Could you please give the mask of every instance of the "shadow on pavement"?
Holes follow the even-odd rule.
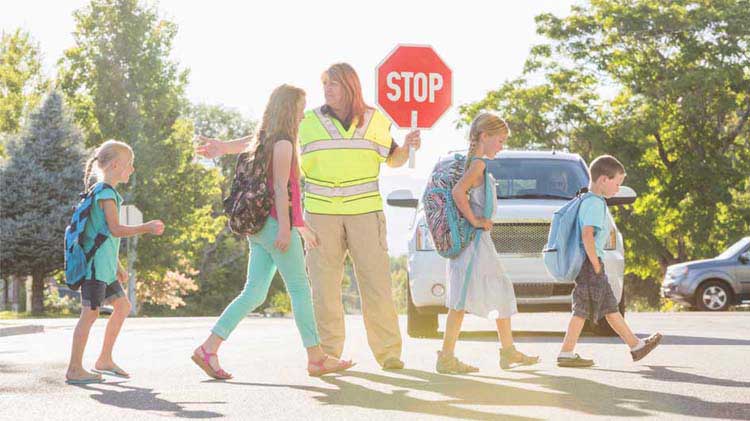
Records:
[[[664,334],[661,345],[702,345],[725,346],[741,346],[750,345],[750,339],[718,338],[680,335]],[[513,331],[514,341],[521,343],[561,343],[566,332],[530,331]],[[462,340],[486,342],[498,341],[497,334],[495,331],[473,331],[469,332],[461,332],[459,339]],[[621,343],[620,337],[614,336],[612,337],[600,336],[589,335],[582,335],[578,342],[581,343]],[[651,334],[642,333],[638,333],[637,336],[643,338],[647,337]],[[442,339],[442,334],[438,337],[428,338],[417,338],[420,339]]]
[[[224,415],[216,412],[197,410],[196,411],[184,409],[183,405],[190,404],[224,404],[227,402],[172,402],[157,396],[160,394],[153,389],[130,386],[123,384],[125,382],[107,382],[98,384],[75,386],[87,390],[99,392],[90,396],[90,397],[100,403],[126,409],[130,409],[142,411],[151,411],[164,413],[161,415],[183,418],[215,418],[222,417]],[[115,387],[123,390],[110,389],[110,387]]]
[[[521,417],[510,414],[495,412],[498,406],[564,409],[587,415],[611,417],[676,416],[693,416],[717,419],[750,419],[750,404],[737,402],[731,403],[706,401],[699,398],[669,393],[619,387],[571,376],[542,374],[534,370],[516,371],[530,377],[519,379],[473,375],[465,376],[451,376],[418,370],[406,369],[397,371],[398,377],[368,372],[350,371],[338,376],[321,377],[321,380],[335,388],[295,385],[231,382],[225,384],[264,387],[285,387],[317,393],[314,399],[324,404],[406,412],[424,415],[436,415],[475,420],[496,419],[500,416],[504,419],[530,420],[535,418]],[[388,393],[362,386],[361,380],[387,385],[396,389]],[[440,399],[415,397],[424,392],[441,395]],[[493,406],[493,412],[467,408],[466,406]],[[359,379],[356,383],[347,380],[352,378]],[[541,387],[549,391],[534,390]]]
[[[596,368],[593,370],[616,373],[623,373],[639,375],[647,379],[671,382],[676,382],[702,385],[733,387],[746,388],[750,388],[750,382],[746,382],[727,379],[723,379],[682,372],[673,369],[682,367],[658,366],[644,366],[648,369],[637,371],[626,371],[607,369],[602,369]]]

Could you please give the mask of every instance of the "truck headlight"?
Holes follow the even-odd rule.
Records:
[[[435,250],[434,245],[428,228],[425,224],[421,223],[417,226],[416,233],[416,251],[431,251]]]
[[[681,277],[686,276],[689,270],[687,266],[680,266],[678,267],[671,267],[667,269],[667,273],[666,274],[668,278],[676,279]]]

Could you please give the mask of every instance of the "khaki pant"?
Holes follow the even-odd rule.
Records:
[[[309,251],[306,256],[307,269],[312,285],[314,308],[323,351],[338,358],[342,355],[345,339],[344,312],[342,300],[342,283],[345,257],[348,250],[352,260],[361,297],[362,311],[369,345],[376,359],[381,364],[390,357],[400,358],[402,343],[392,294],[389,259],[387,251],[385,218],[382,211],[358,215],[324,215],[307,213],[305,217],[308,224],[319,236],[319,246]]]

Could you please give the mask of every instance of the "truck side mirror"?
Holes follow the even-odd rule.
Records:
[[[741,263],[746,264],[750,263],[750,251],[746,251],[740,255],[739,259]]]
[[[636,200],[637,196],[636,192],[632,188],[625,186],[620,186],[619,192],[614,196],[606,199],[607,205],[610,206],[622,205],[631,204]]]
[[[418,204],[418,199],[414,198],[412,192],[407,189],[400,189],[392,192],[387,196],[387,204],[390,206],[408,208],[417,208]]]

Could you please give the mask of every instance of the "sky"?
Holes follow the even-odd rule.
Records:
[[[360,76],[366,102],[375,106],[375,68],[397,44],[427,44],[433,47],[453,72],[453,105],[432,129],[422,131],[422,148],[416,153],[416,168],[383,169],[381,175],[390,187],[402,180],[409,189],[427,177],[438,157],[452,150],[466,147],[466,130],[455,128],[458,106],[479,100],[506,81],[519,77],[530,48],[543,40],[536,33],[534,17],[546,12],[565,17],[574,2],[570,0],[490,1],[467,0],[456,2],[385,0],[373,3],[346,1],[205,1],[163,0],[157,3],[160,14],[179,25],[171,57],[190,72],[187,93],[190,101],[221,105],[238,110],[249,118],[258,119],[272,90],[284,82],[306,89],[309,108],[324,104],[320,75],[331,64],[342,61],[351,64]],[[64,50],[73,45],[72,32],[75,26],[72,12],[89,2],[80,0],[25,0],[4,3],[0,21],[0,29],[9,31],[19,27],[29,31],[40,45],[46,74],[53,78],[56,65]],[[402,230],[408,210],[389,215],[389,231]],[[400,238],[389,235],[389,245],[400,252],[406,247]],[[402,142],[407,131],[394,128],[392,132],[398,143]]]

